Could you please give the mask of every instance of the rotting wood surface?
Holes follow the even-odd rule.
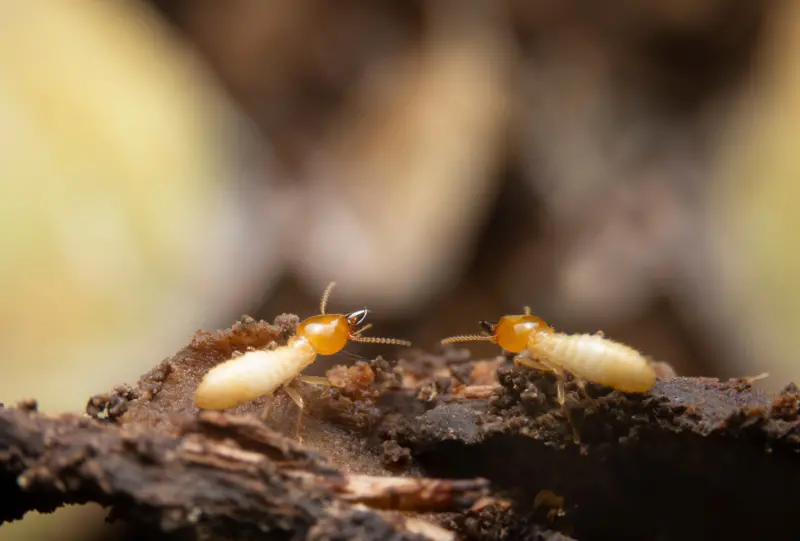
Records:
[[[191,344],[144,376],[136,387],[123,386],[88,401],[88,416],[40,414],[32,403],[0,410],[0,520],[14,520],[30,510],[48,511],[67,503],[97,502],[111,507],[114,516],[179,536],[251,539],[270,533],[275,539],[430,539],[577,539],[583,541],[598,539],[794,539],[800,469],[799,389],[791,385],[773,399],[754,389],[749,381],[678,378],[661,380],[649,395],[627,395],[589,384],[587,399],[569,385],[569,404],[581,443],[573,443],[571,426],[556,402],[553,377],[526,369],[513,369],[502,358],[468,361],[461,350],[447,349],[440,356],[416,351],[394,364],[379,358],[328,372],[336,386],[324,391],[309,386],[304,394],[309,405],[301,444],[289,438],[297,411],[277,398],[274,417],[265,424],[257,418],[264,399],[222,413],[196,411],[190,397],[203,372],[235,351],[283,342],[292,332],[297,318],[283,315],[273,325],[244,319],[225,332],[199,334]]]

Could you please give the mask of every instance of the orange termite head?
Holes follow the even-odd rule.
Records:
[[[526,313],[519,315],[507,315],[502,317],[495,323],[480,320],[479,324],[486,334],[453,336],[442,340],[442,344],[470,341],[491,341],[507,351],[514,353],[520,353],[526,349],[532,333],[537,332],[554,332],[544,320],[531,314],[526,307]]]
[[[298,325],[294,339],[306,339],[318,354],[325,355],[335,354],[345,347],[353,331],[350,320],[343,314],[320,314],[306,319]]]
[[[403,340],[388,338],[362,337],[361,333],[372,326],[364,323],[370,311],[366,308],[346,314],[325,314],[328,299],[335,283],[331,282],[323,294],[320,306],[320,314],[306,319],[299,324],[295,336],[292,340],[304,339],[309,342],[316,352],[321,355],[332,355],[343,349],[349,341],[410,346],[410,342]]]

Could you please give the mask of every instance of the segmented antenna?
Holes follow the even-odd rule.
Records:
[[[407,340],[398,339],[392,338],[370,337],[363,337],[356,335],[351,335],[350,339],[355,342],[364,343],[387,344],[392,345],[411,346],[411,342]]]
[[[327,303],[332,290],[336,286],[336,282],[330,282],[324,291],[321,299],[320,308],[320,314],[324,316],[325,312]]]
[[[482,335],[457,335],[441,340],[441,344],[447,344],[459,342],[476,341],[494,341],[494,337],[490,336]]]

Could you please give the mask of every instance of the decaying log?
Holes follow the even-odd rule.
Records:
[[[502,529],[524,539],[531,519],[582,540],[605,539],[796,539],[795,519],[800,499],[800,418],[799,414],[800,389],[790,384],[774,399],[751,387],[753,377],[724,382],[708,378],[674,378],[658,382],[651,392],[643,396],[626,395],[590,384],[590,398],[580,399],[578,391],[572,387],[570,405],[581,443],[573,443],[568,418],[554,405],[553,377],[530,370],[500,369],[501,389],[489,405],[444,402],[410,420],[401,415],[382,429],[414,458],[425,474],[448,477],[479,476],[490,479],[494,489],[512,498],[516,519],[500,508],[464,514],[453,527],[476,538],[497,539]]]
[[[136,386],[123,386],[89,400],[87,415],[45,415],[35,411],[35,402],[0,410],[0,520],[12,520],[32,509],[47,511],[65,503],[95,502],[112,507],[113,516],[191,538],[252,539],[268,533],[275,539],[454,539],[581,540],[796,539],[795,517],[800,498],[800,390],[792,384],[774,398],[754,389],[753,378],[727,381],[677,377],[664,371],[652,392],[631,396],[588,383],[585,394],[571,381],[567,387],[567,410],[557,406],[554,376],[515,367],[505,358],[471,361],[462,350],[447,349],[437,354],[410,351],[397,363],[378,359],[329,370],[332,388],[300,388],[307,402],[301,442],[292,439],[297,411],[289,400],[276,399],[275,416],[266,422],[259,419],[263,398],[225,412],[197,412],[191,393],[208,368],[249,347],[273,347],[289,337],[297,318],[281,315],[274,325],[244,319],[226,331],[199,334],[188,346],[144,376]]]
[[[183,427],[180,436],[158,433],[140,425],[117,426],[76,415],[47,416],[30,409],[0,409],[0,492],[3,496],[0,520],[13,520],[29,510],[50,511],[59,504],[91,502],[112,506],[116,515],[153,525],[170,532],[194,530],[202,537],[212,534],[219,537],[256,538],[266,532],[287,536],[326,538],[339,530],[349,532],[348,536],[366,539],[382,533],[413,539],[421,521],[390,521],[371,511],[368,506],[391,510],[448,511],[467,508],[485,494],[487,483],[482,480],[450,482],[446,480],[375,477],[343,474],[330,466],[325,459],[273,431],[255,419],[205,412]],[[442,539],[441,528],[428,524],[426,532],[437,531]]]

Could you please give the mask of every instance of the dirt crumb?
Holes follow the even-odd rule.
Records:
[[[383,442],[382,443],[382,459],[385,466],[391,470],[404,470],[411,462],[411,452],[409,448],[400,446],[395,440],[388,440]]]

